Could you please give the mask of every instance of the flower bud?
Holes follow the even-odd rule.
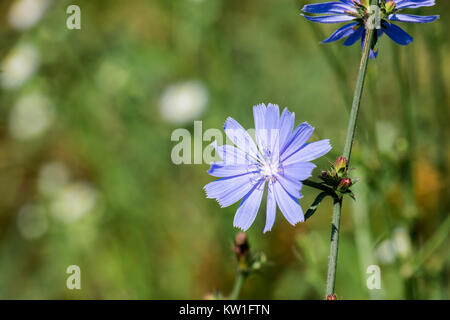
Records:
[[[370,0],[360,0],[360,4],[365,7],[368,8],[370,4]]]
[[[335,184],[334,179],[335,181],[334,173],[333,175],[328,171],[321,171],[321,173],[319,177],[324,183],[331,186]]]
[[[390,0],[385,3],[385,6],[386,14],[390,14],[391,13],[395,10],[396,6],[396,5],[395,1]]]
[[[338,157],[335,163],[335,169],[337,174],[340,175],[344,174],[346,170],[347,166],[347,158],[343,156],[339,156],[341,157]]]
[[[338,191],[342,192],[346,192],[351,186],[352,184],[352,182],[350,178],[342,178],[339,183],[338,186]]]
[[[328,295],[326,300],[337,300],[337,298],[335,294],[334,293],[329,295]]]

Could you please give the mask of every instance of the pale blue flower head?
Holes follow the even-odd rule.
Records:
[[[225,133],[235,146],[230,145],[214,146],[222,161],[212,163],[208,173],[213,176],[221,178],[204,186],[208,198],[215,198],[222,207],[227,207],[242,199],[236,213],[234,220],[234,226],[246,231],[254,222],[262,200],[264,191],[267,183],[266,223],[264,232],[270,231],[275,221],[277,205],[286,219],[293,225],[304,220],[304,216],[298,201],[303,196],[300,192],[302,187],[302,181],[310,177],[315,166],[311,161],[322,156],[330,151],[331,147],[328,139],[307,143],[313,132],[314,128],[305,122],[299,125],[294,129],[295,114],[290,112],[285,108],[280,116],[279,106],[272,104],[261,104],[253,107],[255,126],[255,142],[244,128],[232,118],[227,119],[224,126]]]

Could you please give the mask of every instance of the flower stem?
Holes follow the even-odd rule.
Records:
[[[323,191],[332,196],[336,196],[336,194],[334,190],[332,188],[317,182],[307,179],[305,180],[303,180],[302,183],[307,186]]]
[[[374,31],[375,30],[366,28],[366,33],[360,65],[354,93],[351,112],[349,118],[346,138],[344,148],[343,156],[347,158],[347,167],[349,163],[354,139],[355,132],[364,83],[369,57]],[[326,297],[334,293],[337,265],[340,224],[342,204],[342,198],[334,199],[333,210],[332,225],[330,245],[330,252],[328,266],[328,270],[326,290]]]
[[[337,265],[338,249],[340,221],[341,213],[342,199],[338,198],[335,198],[333,204],[332,228],[331,232],[330,251],[328,266],[327,282],[326,289],[326,297],[334,293],[335,280],[336,276]]]
[[[238,299],[244,282],[247,275],[246,273],[242,271],[238,271],[234,284],[233,288],[229,296],[229,299],[232,300],[236,300]]]
[[[346,138],[344,148],[343,156],[347,158],[347,166],[350,161],[350,159],[357,121],[364,83],[369,58],[370,48],[370,43],[372,42],[373,34],[373,30],[367,30],[366,34],[360,66],[357,79],[353,98],[352,107],[349,119]]]

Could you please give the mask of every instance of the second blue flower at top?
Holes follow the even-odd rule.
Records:
[[[349,46],[353,45],[356,41],[361,40],[361,46],[363,45],[365,36],[365,25],[372,11],[370,9],[370,0],[342,0],[338,1],[305,5],[302,11],[309,14],[321,14],[314,16],[301,14],[307,19],[314,22],[325,23],[334,23],[351,22],[338,29],[329,37],[321,42],[328,43],[346,38],[344,45]],[[433,6],[436,0],[379,0],[378,3],[380,22],[380,27],[374,35],[374,39],[371,45],[371,58],[376,57],[377,53],[374,49],[377,40],[385,33],[394,41],[401,45],[406,45],[412,42],[413,38],[401,28],[390,22],[394,21],[416,23],[426,23],[431,22],[439,18],[439,15],[426,16],[422,16],[400,13],[402,9]]]

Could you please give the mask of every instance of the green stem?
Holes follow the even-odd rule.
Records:
[[[349,119],[346,138],[344,148],[343,156],[347,158],[347,163],[349,163],[353,144],[357,121],[364,83],[369,58],[370,48],[370,43],[372,42],[373,34],[373,30],[369,30],[366,33],[361,61],[357,79],[353,98],[352,107]]]
[[[330,252],[328,264],[328,269],[326,289],[326,297],[335,292],[334,291],[337,266],[338,249],[340,221],[341,214],[342,198],[334,198],[333,208],[332,225],[330,247]]]
[[[307,179],[301,182],[303,183],[303,184],[310,187],[323,191],[334,197],[336,196],[336,193],[332,188],[317,182]]]
[[[238,299],[244,282],[247,275],[245,272],[239,271],[238,271],[234,284],[233,288],[229,296],[229,299],[232,300],[236,300]]]
[[[366,35],[357,79],[353,99],[351,112],[349,118],[348,126],[344,149],[343,156],[347,158],[347,166],[348,166],[350,159],[354,138],[361,99],[369,57],[370,50],[374,32],[374,29],[366,29]],[[338,249],[339,239],[340,223],[342,204],[342,199],[335,199],[333,207],[332,228],[331,232],[330,249],[326,290],[326,297],[334,293],[336,274],[337,267]]]

